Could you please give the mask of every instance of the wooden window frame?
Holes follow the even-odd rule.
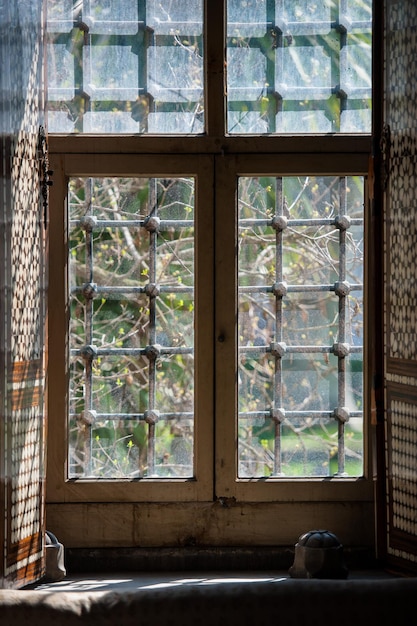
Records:
[[[235,366],[236,362],[236,287],[234,283],[235,252],[236,220],[235,211],[225,211],[225,207],[235,204],[236,182],[239,175],[273,174],[362,175],[367,177],[371,148],[371,136],[350,135],[318,136],[230,136],[225,133],[224,99],[224,32],[217,17],[224,12],[224,0],[206,1],[206,134],[202,136],[113,136],[53,135],[49,137],[50,164],[54,172],[54,185],[51,191],[49,310],[49,411],[47,509],[49,519],[61,529],[68,545],[81,546],[93,545],[165,545],[184,540],[199,528],[206,544],[291,544],[310,519],[312,525],[331,526],[336,532],[344,531],[345,542],[365,545],[373,542],[374,489],[372,472],[370,410],[372,371],[364,367],[364,478],[281,479],[236,479],[236,451],[237,447]],[[196,175],[201,188],[197,193],[198,210],[197,234],[197,281],[204,285],[198,304],[202,311],[197,318],[197,349],[206,359],[197,372],[196,480],[143,481],[65,480],[67,400],[66,329],[67,318],[66,285],[66,239],[65,204],[67,179],[73,176],[162,175]],[[372,326],[365,316],[365,364],[373,344]],[[130,531],[122,522],[139,517],[143,521],[141,531]],[[89,512],[92,528],[76,528],[78,519]],[[369,241],[369,205],[365,202],[365,241]],[[99,528],[105,511],[107,516],[106,528],[100,530],[98,539],[94,539],[94,530]],[[288,520],[292,525],[276,524],[277,519]],[[236,531],[242,515],[246,515],[245,523]],[[164,518],[168,513],[174,523],[170,526]],[[369,299],[370,281],[364,279],[369,288],[364,300]],[[366,256],[372,253],[367,242]]]

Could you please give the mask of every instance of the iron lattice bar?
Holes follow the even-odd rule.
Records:
[[[84,412],[89,415],[93,409],[93,360],[90,354],[86,353],[84,355],[85,372],[84,377],[85,390],[84,393]],[[86,282],[94,283],[93,235],[91,230],[85,230],[85,254]],[[85,336],[86,344],[89,345],[93,343],[93,302],[91,298],[87,298],[85,304]],[[87,426],[84,430],[85,471],[87,475],[92,475],[92,445],[91,426]],[[86,206],[86,214],[89,218],[93,213],[92,201],[93,195],[93,178],[88,178],[85,184]]]
[[[155,427],[158,418],[156,412],[156,369],[157,351],[148,350],[149,369],[148,380],[149,385],[148,406],[146,413],[145,420],[148,425],[148,471],[150,476],[155,475]],[[157,198],[156,181],[151,179],[150,183],[149,200],[149,206],[153,207],[150,219],[145,226],[149,232],[149,282],[156,285],[157,279],[157,270],[156,266],[157,244],[158,230],[159,224]],[[149,297],[149,342],[152,347],[156,344],[156,295],[150,292]]]
[[[146,227],[148,218],[137,220],[122,220],[124,219],[106,220],[98,219],[93,216],[88,216],[88,220],[84,217],[80,219],[70,221],[70,227],[81,227],[99,230],[107,227],[110,228],[121,228],[125,227],[132,228],[141,228]],[[190,228],[194,225],[192,220],[168,220],[160,220],[158,230],[162,231],[174,228],[174,229],[183,228]]]
[[[133,420],[142,421],[146,421],[147,417],[147,412],[139,413],[108,413],[93,411],[91,411],[89,415],[93,421],[99,420],[114,421],[122,420],[129,421]],[[190,412],[158,412],[158,418],[165,420],[187,420],[192,419],[194,414]],[[78,414],[76,413],[70,413],[70,418],[77,418]]]
[[[282,346],[287,354],[326,354],[337,353],[338,348],[337,347],[339,343],[325,346],[303,345],[296,346],[288,345],[283,342]],[[240,353],[250,354],[257,353],[273,353],[277,348],[277,342],[269,346],[244,346],[239,348]],[[349,353],[353,353],[362,354],[362,346],[349,346]]]
[[[95,358],[103,356],[131,356],[135,357],[142,356],[148,356],[151,350],[154,349],[159,356],[168,355],[193,354],[193,349],[186,347],[163,347],[157,344],[147,345],[145,348],[116,348],[106,347],[98,348],[93,345],[87,345],[79,349],[72,349],[70,352],[71,356],[82,356],[92,360]]]
[[[282,408],[284,403],[282,372],[282,359],[275,355],[274,393],[273,400],[272,415],[277,415]],[[282,462],[281,443],[282,433],[281,424],[279,419],[274,419],[274,460],[273,475],[278,477],[282,472]],[[283,284],[283,229],[277,228],[275,231],[275,248],[276,280],[277,284]],[[283,343],[283,300],[282,295],[276,295],[275,300],[275,338],[278,343]],[[283,183],[282,178],[277,178],[276,211],[277,220],[282,220],[284,216],[284,205],[285,201],[283,193]]]
[[[111,295],[113,294],[130,295],[146,293],[147,291],[147,287],[131,286],[122,287],[118,286],[102,286],[90,283],[86,283],[85,285],[71,288],[71,294],[84,294],[86,290],[96,295],[105,294]],[[194,288],[185,286],[168,286],[160,285],[158,288],[160,294],[167,293],[194,293]]]
[[[300,226],[333,226],[337,227],[338,222],[337,217],[332,218],[302,219],[294,219],[288,218],[286,223],[288,228]],[[275,218],[263,219],[247,219],[239,220],[239,228],[241,229],[259,227],[274,227],[275,222]],[[360,218],[350,218],[350,225],[363,226],[364,219]]]
[[[334,418],[334,411],[309,411],[283,410],[283,414],[287,419],[298,418],[304,419],[309,417],[314,418]],[[262,418],[273,418],[273,413],[269,410],[259,411],[243,412],[239,413],[239,417],[241,418],[250,420]],[[350,417],[362,417],[362,411],[350,411]]]
[[[317,285],[285,285],[286,293],[326,292],[335,291],[339,288],[338,287],[339,280],[337,284]],[[243,286],[239,289],[241,293],[273,293],[276,288],[275,286],[270,286],[263,285],[259,286]],[[363,284],[349,284],[349,291],[363,291]]]
[[[335,415],[338,421],[338,475],[343,475],[345,471],[345,421],[341,416],[348,412],[345,407],[346,403],[346,360],[345,355],[338,355],[338,406],[335,411]],[[347,299],[347,295],[343,289],[338,293],[339,299],[339,305],[338,330],[339,342],[343,344],[346,342],[346,327],[348,312]],[[339,284],[346,284],[346,264],[347,260],[346,243],[346,233],[348,226],[348,222],[345,227],[340,225],[339,232]],[[342,215],[346,215],[347,209],[346,186],[346,178],[340,178],[339,183],[340,211]]]

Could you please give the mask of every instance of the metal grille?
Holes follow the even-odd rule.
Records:
[[[70,476],[136,477],[193,476],[193,336],[194,262],[193,213],[194,179],[90,179],[72,180],[70,187],[70,245],[72,294],[71,323]]]
[[[362,416],[362,295],[363,179],[333,178],[241,178],[239,197],[239,289],[240,375],[239,384],[240,472],[242,476],[281,475],[286,474],[298,476],[362,474]]]
[[[178,0],[167,2],[152,0],[125,0],[121,2],[87,0],[79,1],[50,0],[48,4],[49,124],[49,132],[128,133],[200,133],[204,131],[203,97],[202,0]]]
[[[227,77],[228,87],[228,132],[233,133],[288,133],[371,132],[371,0],[339,0],[317,3],[282,0],[264,0],[260,2],[249,2],[242,0],[228,0],[227,46],[228,50]]]

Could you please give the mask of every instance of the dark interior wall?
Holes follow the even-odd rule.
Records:
[[[417,75],[416,55],[417,51],[417,6],[414,0],[385,0],[383,120],[381,151],[382,164],[383,216],[385,245],[384,260],[385,325],[384,348],[385,413],[384,417],[386,454],[384,474],[386,478],[386,552],[389,561],[415,570],[417,566],[417,525],[416,521],[417,495],[417,285],[416,277],[417,259],[417,123],[416,107]]]
[[[41,178],[43,161],[38,132],[43,122],[43,93],[42,0],[0,0],[0,275],[0,516],[8,521],[0,526],[0,544],[2,548],[0,563],[0,586],[18,586],[37,577],[42,571],[43,517],[43,439],[45,423],[43,403],[44,391],[44,290],[45,229]]]

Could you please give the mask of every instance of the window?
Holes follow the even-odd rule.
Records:
[[[257,518],[243,533],[239,541],[250,542],[253,529],[258,527],[262,543],[286,540],[289,530],[269,527],[277,510],[296,518],[299,526],[309,502],[319,503],[314,525],[328,526],[332,520],[352,536],[356,521],[363,520],[363,543],[373,532],[368,422],[366,235],[366,186],[371,130],[371,0],[331,0],[314,4],[284,0],[173,1],[137,0],[128,2],[48,0],[49,120],[51,162],[55,173],[51,197],[50,394],[51,435],[48,494],[51,502],[142,502],[148,508],[149,546],[180,539],[197,515],[206,542],[235,541],[236,519],[209,529],[198,502],[228,509],[241,502],[242,514]],[[161,541],[157,537],[158,502],[170,503],[178,519]]]
[[[200,133],[204,132],[203,77],[203,23],[202,2],[198,0],[172,0],[168,2],[128,0],[122,2],[93,0],[86,2],[52,0],[48,2],[49,62],[51,77],[49,83],[49,122],[51,132],[120,133]]]
[[[289,133],[370,132],[371,123],[371,3],[366,1],[315,2],[286,0],[250,2],[236,0],[228,3],[227,36],[227,69],[228,97],[227,128],[229,133]]]
[[[238,180],[239,385],[239,476],[254,477],[274,476],[363,475],[362,409],[363,317],[363,177],[245,177]]]
[[[193,477],[194,409],[194,179],[184,178],[71,179],[69,186],[69,245],[71,287],[70,348],[69,477],[165,477],[174,476]]]

